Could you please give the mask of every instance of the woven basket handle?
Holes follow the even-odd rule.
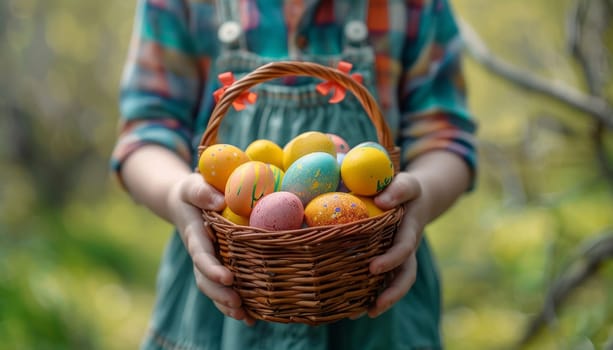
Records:
[[[206,129],[202,136],[199,149],[200,154],[207,147],[216,143],[218,130],[223,118],[232,104],[243,92],[260,83],[282,77],[291,76],[307,76],[319,78],[325,81],[333,81],[352,92],[360,102],[376,130],[379,143],[387,149],[392,159],[396,172],[399,167],[399,151],[393,142],[390,130],[377,103],[367,89],[342,71],[311,62],[289,61],[278,61],[261,66],[233,83],[225,92],[214,108]]]

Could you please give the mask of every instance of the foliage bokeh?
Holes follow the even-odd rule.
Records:
[[[108,174],[108,159],[116,133],[118,88],[132,24],[134,1],[9,0],[0,2],[0,164],[0,316],[0,338],[7,349],[127,349],[136,348],[146,328],[153,301],[157,265],[171,227],[131,201]],[[520,88],[488,72],[468,57],[465,63],[471,107],[479,121],[480,166],[478,187],[428,229],[443,278],[444,296],[444,336],[448,349],[489,349],[510,348],[517,344],[533,316],[542,309],[554,280],[566,271],[587,241],[613,229],[613,190],[599,167],[593,146],[593,122],[589,117],[551,99]],[[566,20],[573,1],[527,1],[455,0],[456,10],[482,37],[493,53],[536,75],[586,91],[590,90],[578,65],[567,50]],[[525,349],[602,348],[613,335],[613,266],[606,264],[571,294],[543,329]],[[610,80],[602,91],[612,100],[613,85]],[[610,130],[605,139],[609,154],[613,154]],[[613,29],[605,34],[613,39]]]

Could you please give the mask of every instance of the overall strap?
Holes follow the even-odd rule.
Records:
[[[218,32],[218,38],[225,50],[246,49],[246,43],[240,20],[240,14],[238,5],[238,1],[226,0],[216,0],[216,7],[220,25]]]
[[[336,0],[334,3],[335,18],[344,17],[343,28],[343,34],[342,38],[343,42],[343,47],[346,49],[350,47],[357,47],[365,45],[368,34],[368,29],[366,24],[368,7],[368,0]]]

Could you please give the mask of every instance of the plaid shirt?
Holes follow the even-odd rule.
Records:
[[[382,108],[398,108],[401,116],[399,125],[389,125],[402,149],[402,160],[404,164],[421,154],[434,149],[447,150],[461,156],[475,173],[476,157],[474,136],[476,125],[466,107],[465,86],[460,64],[461,42],[457,26],[447,0],[369,0],[367,23],[369,40],[375,51],[376,85]],[[132,42],[123,77],[120,102],[120,134],[112,155],[111,166],[118,173],[122,163],[130,153],[144,144],[153,143],[168,147],[189,162],[194,162],[195,146],[201,137],[197,133],[196,117],[200,109],[211,110],[213,101],[205,96],[212,92],[211,65],[220,49],[217,37],[219,22],[215,1],[195,0],[139,0]],[[330,0],[259,1],[255,0],[237,0],[240,18],[249,50],[261,56],[275,58],[287,58],[291,48],[300,45],[310,54],[335,54],[341,50],[339,38],[342,30]],[[283,38],[287,40],[271,40],[267,38]]]

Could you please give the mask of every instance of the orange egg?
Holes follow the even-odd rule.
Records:
[[[324,133],[315,131],[310,131],[301,134],[292,139],[289,143],[287,143],[283,150],[283,164],[285,171],[289,168],[293,162],[305,155],[316,152],[324,152],[336,157],[336,146],[330,137]]]
[[[244,226],[249,226],[249,219],[245,217],[238,215],[231,210],[227,205],[226,208],[222,211],[221,215],[228,220],[233,223]]]
[[[361,147],[354,148],[347,153],[344,158],[341,165],[341,177],[344,184],[352,193],[365,196],[371,196],[380,192],[390,184],[394,175],[394,168],[391,160],[387,153],[379,149],[372,147]]]
[[[225,190],[226,183],[231,173],[240,165],[245,163],[250,160],[243,151],[237,147],[229,144],[216,144],[208,147],[203,151],[199,158],[198,169],[205,181],[221,192]]]
[[[249,217],[250,214],[257,201],[265,195],[273,192],[275,187],[275,180],[273,172],[267,163],[256,161],[248,161],[235,169],[228,179],[225,189],[225,199],[228,207],[235,213],[244,217]]]
[[[309,202],[305,208],[305,220],[308,226],[319,226],[343,224],[367,218],[369,217],[368,211],[365,205],[360,199],[353,195],[342,192],[332,192],[319,195]]]

